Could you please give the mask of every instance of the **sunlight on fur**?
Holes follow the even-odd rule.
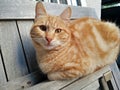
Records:
[[[71,8],[69,7],[64,10],[59,16],[53,16],[48,14],[45,9],[42,3],[38,2],[36,5],[36,14],[35,21],[33,25],[30,33],[36,52],[37,60],[40,68],[43,72],[43,73],[47,74],[49,79],[52,80],[57,80],[70,79],[87,75],[105,66],[106,65],[113,63],[116,59],[119,52],[120,40],[120,34],[119,29],[114,23],[106,22],[87,17],[81,18],[74,20],[70,20],[71,14]]]

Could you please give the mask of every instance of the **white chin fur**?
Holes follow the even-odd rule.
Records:
[[[54,49],[55,48],[61,45],[62,44],[58,41],[53,41],[49,44],[51,45],[43,45],[44,48],[48,50]]]
[[[47,50],[50,50],[56,48],[53,46],[49,46],[51,45],[45,46],[44,44],[43,48]]]

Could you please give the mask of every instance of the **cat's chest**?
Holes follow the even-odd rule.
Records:
[[[41,70],[42,68],[44,72],[48,72],[52,70],[53,71],[55,71],[63,67],[66,63],[71,62],[72,59],[70,53],[68,53],[68,48],[66,51],[65,49],[63,50],[54,52],[48,53],[44,55],[40,56],[41,55],[37,55],[40,57],[38,59]]]
[[[68,47],[64,48],[66,49],[62,49],[58,51],[53,52],[55,51],[51,52],[49,52],[43,55],[44,54],[40,55],[41,59],[42,62],[51,63],[56,62],[60,63],[65,62],[74,61],[74,59],[77,60],[78,56],[80,59],[79,54],[79,49],[75,46],[72,46]]]
[[[61,66],[63,66],[65,62],[64,58],[58,55],[49,55],[51,54],[43,56],[42,57],[40,61],[39,60],[39,65],[40,67],[44,73],[48,73],[52,71],[56,71],[61,70],[59,69],[63,67]]]

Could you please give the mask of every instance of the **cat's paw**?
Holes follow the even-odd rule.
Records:
[[[54,80],[54,79],[51,74],[48,74],[47,76],[49,80]]]
[[[47,76],[49,80],[59,80],[63,79],[60,73],[61,72],[56,72],[52,73],[49,73]]]

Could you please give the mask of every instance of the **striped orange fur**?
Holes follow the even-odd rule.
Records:
[[[87,17],[78,19],[71,21],[70,18],[71,14],[71,10],[70,7],[66,8],[60,16],[54,16],[47,14],[44,7],[41,3],[37,3],[36,8],[36,14],[35,23],[34,23],[30,33],[34,46],[36,50],[37,60],[40,67],[43,72],[48,75],[49,80],[54,80],[69,79],[77,77],[81,77],[91,73],[105,66],[106,65],[113,63],[116,59],[119,51],[120,41],[120,34],[119,29],[115,24],[108,22],[106,22]]]

